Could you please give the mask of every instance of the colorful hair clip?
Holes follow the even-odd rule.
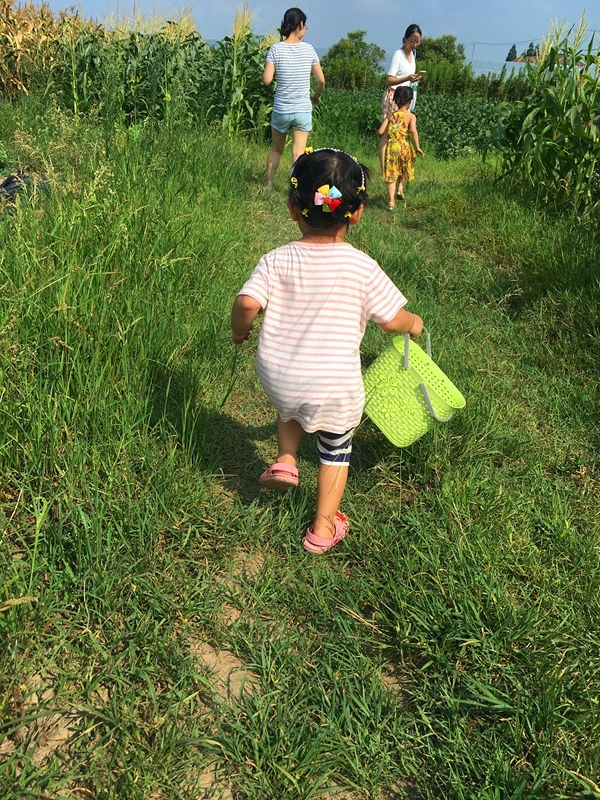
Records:
[[[315,150],[311,147],[306,147],[304,153],[307,154],[312,154],[314,151]]]
[[[348,211],[344,214],[344,218],[348,218],[348,219],[352,217],[352,213],[349,211]]]
[[[298,180],[296,177],[292,176],[290,178],[290,182],[297,190],[298,186]]]
[[[323,206],[322,211],[328,213],[334,211],[341,203],[342,194],[335,186],[323,185],[316,190],[314,197],[314,202],[315,206]]]
[[[308,218],[309,214],[309,210],[308,208],[304,208],[301,212],[301,213],[304,217]]]

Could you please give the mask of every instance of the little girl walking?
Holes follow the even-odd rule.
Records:
[[[349,154],[330,147],[301,154],[292,168],[287,206],[300,231],[301,237],[264,255],[236,298],[232,311],[232,339],[238,345],[245,341],[258,314],[264,311],[257,352],[257,370],[264,391],[278,412],[277,428],[278,458],[259,478],[259,483],[282,491],[298,484],[297,451],[303,432],[316,433],[319,464],[315,515],[302,543],[312,553],[324,553],[348,534],[349,522],[339,507],[346,484],[354,429],[361,419],[364,403],[364,390],[361,373],[360,345],[369,319],[388,332],[420,335],[424,323],[419,316],[403,309],[407,300],[374,260],[345,241],[348,228],[360,221],[366,197],[366,169]]]
[[[394,102],[398,108],[386,117],[379,128],[378,133],[381,137],[387,130],[388,140],[385,155],[384,179],[388,186],[388,209],[392,211],[395,207],[395,196],[404,199],[404,183],[414,179],[414,170],[417,151],[423,158],[424,152],[420,147],[416,124],[416,117],[410,110],[413,97],[413,89],[409,86],[399,86],[394,93]]]

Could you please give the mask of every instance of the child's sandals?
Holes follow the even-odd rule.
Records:
[[[262,473],[258,480],[259,484],[276,490],[283,491],[298,485],[298,469],[292,465],[280,462],[275,462]]]
[[[327,539],[315,535],[313,525],[309,527],[304,538],[303,543],[304,549],[312,553],[323,554],[333,547],[347,535],[349,528],[349,522],[347,518],[343,513],[338,511],[334,520],[334,535],[332,539]]]

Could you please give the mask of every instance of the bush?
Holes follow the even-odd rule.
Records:
[[[426,69],[426,74],[419,85],[422,90],[434,94],[443,94],[452,96],[475,97],[480,97],[491,100],[504,100],[510,102],[515,102],[525,97],[528,92],[528,84],[525,76],[519,73],[508,74],[505,65],[499,73],[489,73],[485,75],[475,75],[470,64],[454,63],[443,59],[435,61],[423,61],[419,59],[419,68]]]
[[[382,73],[381,64],[386,52],[376,45],[365,43],[364,38],[366,31],[359,30],[352,32],[331,47],[321,61],[328,85],[335,88],[358,89],[370,89],[382,84]]]

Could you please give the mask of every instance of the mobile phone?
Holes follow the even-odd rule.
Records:
[[[419,74],[426,74],[426,70],[419,70]]]

